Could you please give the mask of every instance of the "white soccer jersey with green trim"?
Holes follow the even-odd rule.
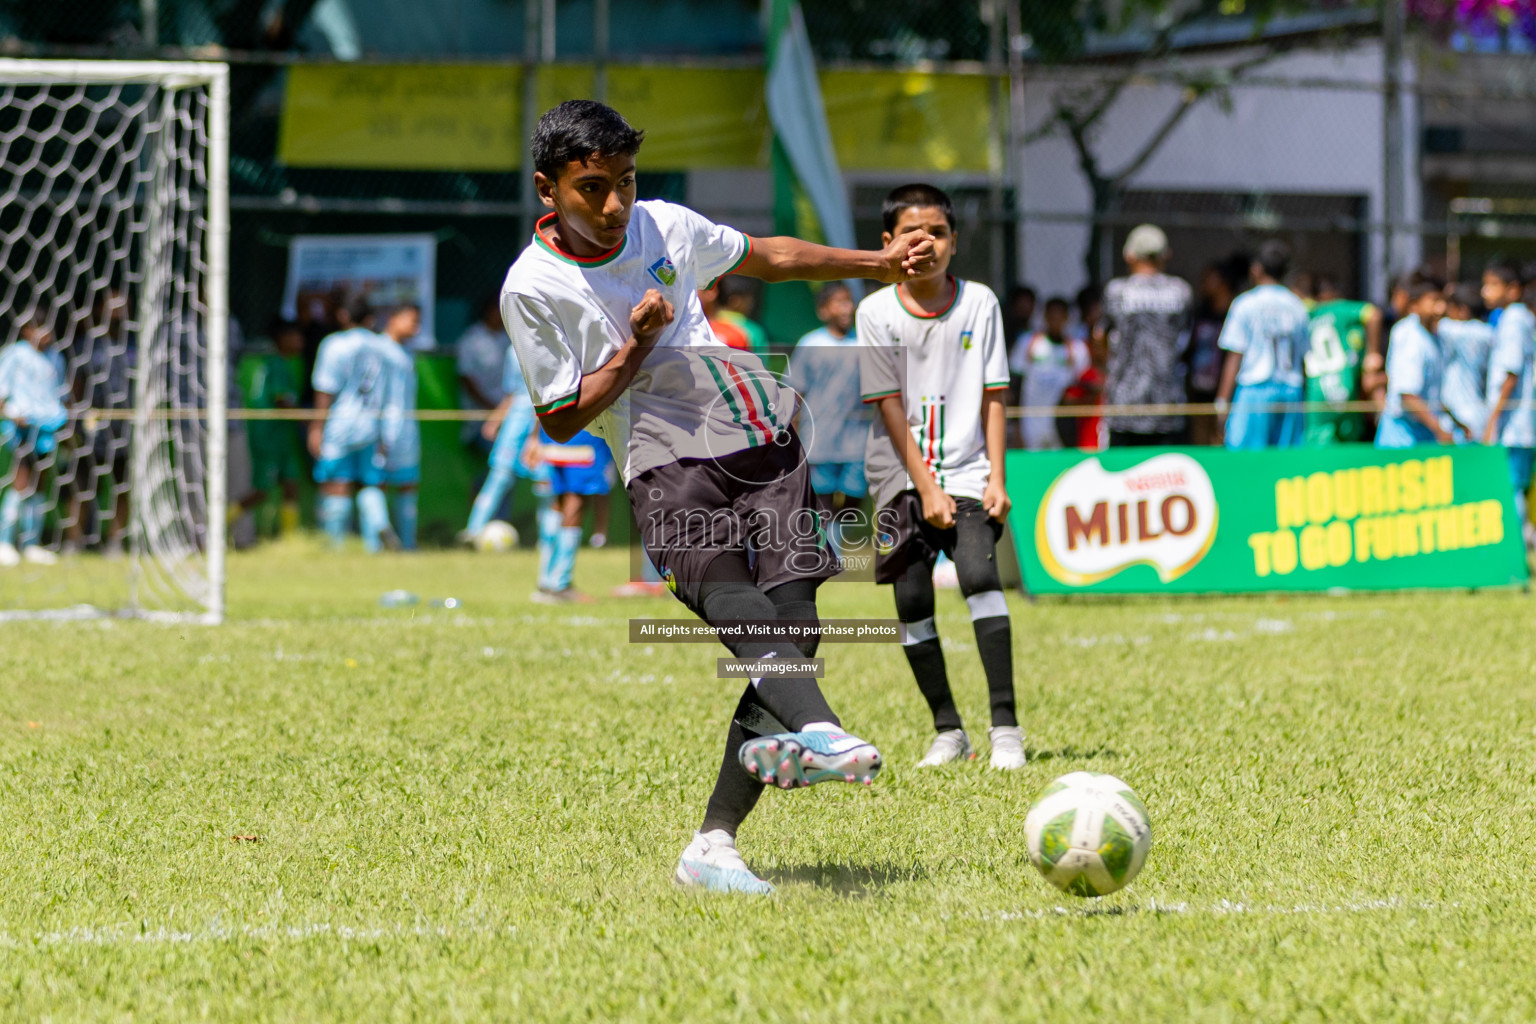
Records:
[[[648,289],[657,289],[672,303],[675,315],[625,393],[593,422],[591,429],[609,442],[626,483],[645,470],[684,459],[716,457],[771,442],[794,417],[793,393],[783,388],[756,355],[722,346],[713,335],[696,291],[738,267],[752,251],[750,237],[712,222],[684,207],[659,200],[635,203],[623,243],[606,254],[584,260],[561,251],[548,236],[553,214],[540,221],[533,240],[511,267],[500,294],[503,317],[532,401],[541,415],[575,403],[582,376],[603,366],[630,337],[629,313]]]
[[[1009,375],[1000,309],[996,295],[984,284],[952,278],[951,303],[938,313],[926,313],[893,285],[866,296],[857,309],[862,399],[869,404],[891,395],[901,395],[913,444],[941,488],[950,495],[981,499],[991,472],[981,414],[984,393],[1007,391]],[[913,485],[879,416],[875,416],[866,448],[866,475],[878,507],[882,507]]]

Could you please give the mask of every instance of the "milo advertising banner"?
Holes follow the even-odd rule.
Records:
[[[1256,591],[1501,586],[1526,582],[1527,574],[1504,449],[1478,446],[1384,450],[1361,446],[1240,452],[1202,448],[1009,453],[1008,488],[1014,505],[1009,519],[1025,584],[1034,593],[1252,592]]]

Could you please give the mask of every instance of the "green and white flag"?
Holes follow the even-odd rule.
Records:
[[[774,231],[839,247],[856,247],[852,212],[835,155],[807,30],[798,0],[765,0],[768,63],[766,101],[773,135]],[[811,288],[797,283],[769,287],[765,293],[764,319],[775,342],[786,344],[817,325]]]
[[[795,223],[776,224],[776,229],[788,232],[793,227],[804,226],[804,212],[814,216],[820,238],[832,246],[854,248],[854,228],[852,214],[837,162],[802,11],[798,0],[769,0],[767,107],[774,136],[773,157],[777,221],[780,215],[777,199],[781,191],[799,191],[809,203],[809,210],[794,214]]]

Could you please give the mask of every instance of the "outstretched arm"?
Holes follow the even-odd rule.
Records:
[[[786,236],[751,239],[751,252],[734,272],[773,283],[792,280],[825,281],[848,279],[872,279],[887,283],[893,283],[922,274],[934,261],[933,240],[927,233],[913,232],[897,236],[883,250],[853,250],[828,247]]]

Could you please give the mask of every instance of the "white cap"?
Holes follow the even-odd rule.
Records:
[[[1153,224],[1143,224],[1136,227],[1129,233],[1123,248],[1123,255],[1128,260],[1155,260],[1165,255],[1168,250],[1168,241],[1164,232]]]

